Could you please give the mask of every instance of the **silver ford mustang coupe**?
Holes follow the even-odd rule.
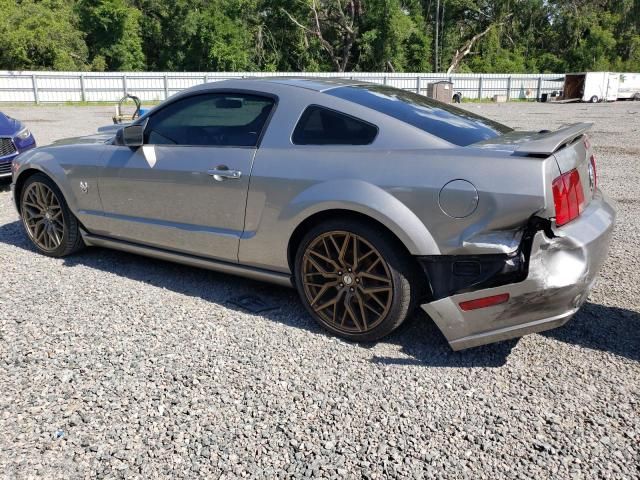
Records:
[[[616,213],[597,187],[595,158],[586,133],[591,124],[578,123],[553,131],[517,132],[505,126],[417,94],[376,84],[334,79],[271,78],[221,81],[193,87],[177,94],[122,129],[103,128],[96,135],[61,141],[20,154],[13,163],[13,196],[27,234],[39,252],[55,257],[66,256],[85,246],[107,247],[295,287],[311,316],[329,331],[355,341],[375,341],[395,330],[418,304],[434,320],[454,350],[462,349],[556,327],[565,323],[582,305],[607,254]]]

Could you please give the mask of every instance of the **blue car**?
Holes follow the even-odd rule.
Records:
[[[0,112],[0,179],[8,178],[12,175],[11,168],[13,158],[22,152],[35,147],[36,143],[35,139],[28,128],[21,122]]]

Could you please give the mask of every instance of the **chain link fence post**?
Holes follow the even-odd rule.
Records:
[[[35,104],[39,104],[40,103],[38,90],[37,79],[36,74],[32,74],[32,81],[33,95]]]
[[[167,99],[169,95],[168,84],[168,77],[166,73],[163,76],[163,81],[164,97],[165,101]]]
[[[536,101],[540,101],[541,97],[542,85],[542,78],[540,75],[538,78],[537,89]]]
[[[81,96],[81,100],[82,102],[86,102],[85,80],[84,75],[84,74],[80,74],[80,80]]]

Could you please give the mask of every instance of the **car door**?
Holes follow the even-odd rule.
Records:
[[[214,93],[208,92],[176,100],[159,109],[148,118],[144,131],[144,146],[137,148],[115,145],[107,152],[103,170],[99,179],[99,189],[104,211],[104,235],[132,242],[228,261],[237,262],[238,244],[244,228],[246,200],[252,164],[261,133],[274,106],[274,98],[246,93]]]

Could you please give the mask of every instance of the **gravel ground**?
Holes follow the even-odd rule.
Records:
[[[6,185],[0,188],[0,461],[0,474],[8,478],[196,478],[274,477],[373,478],[640,478],[640,244],[640,103],[558,105],[513,103],[500,105],[464,105],[469,109],[519,128],[540,129],[577,121],[595,122],[591,137],[597,150],[600,186],[618,203],[619,218],[610,256],[586,305],[564,328],[455,354],[429,319],[420,313],[387,340],[366,348],[325,335],[304,312],[293,291],[117,252],[91,249],[61,261],[36,254],[22,231]],[[60,137],[89,133],[97,126],[109,123],[111,107],[6,107],[5,112],[26,120],[42,145]],[[260,294],[280,308],[259,316],[236,309],[228,299],[246,293]]]

